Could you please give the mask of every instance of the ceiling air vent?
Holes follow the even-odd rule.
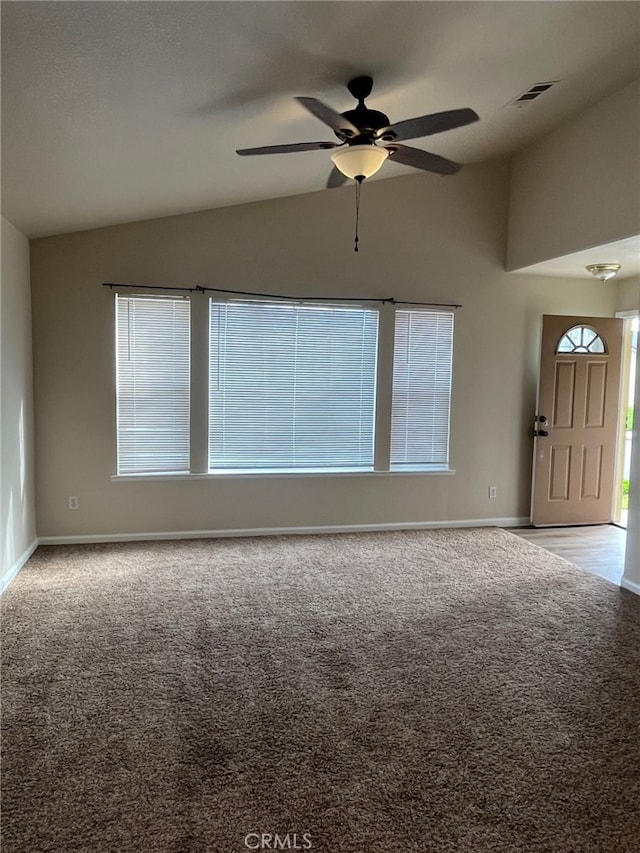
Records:
[[[517,96],[513,101],[509,102],[509,106],[521,107],[537,98],[558,83],[560,81],[551,81],[536,83],[524,92]]]

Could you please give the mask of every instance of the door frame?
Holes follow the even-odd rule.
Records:
[[[611,505],[609,511],[610,523],[613,523],[615,508],[617,479],[619,475],[620,433],[621,409],[621,395],[623,384],[623,363],[621,359],[618,386],[618,403],[616,417],[616,437],[614,451],[613,471],[614,485],[611,496]],[[536,485],[536,455],[537,439],[534,437],[531,489],[529,520],[530,526],[554,528],[568,526],[563,523],[535,525],[533,524],[534,510],[534,500]],[[536,419],[534,423],[534,430],[538,428],[537,417],[540,411],[540,396],[541,382],[543,329],[545,313],[541,318],[541,328],[535,410]],[[550,315],[561,317],[566,316],[567,320],[623,319],[622,314],[626,312],[621,312],[614,315],[602,315],[597,317],[584,315]],[[574,526],[589,526],[594,522],[576,522]],[[635,317],[639,312],[632,311],[628,313]],[[624,348],[621,355],[622,359],[624,355]],[[624,347],[624,338],[622,346]]]
[[[623,473],[625,450],[626,431],[624,427],[626,418],[626,408],[630,387],[631,353],[627,351],[630,343],[630,324],[626,323],[635,319],[640,319],[640,308],[616,312],[615,316],[625,321],[623,336],[623,349],[621,370],[620,407],[618,423],[618,443],[616,453],[616,457],[614,502],[612,510],[613,524],[619,524],[621,513],[622,494],[620,489]],[[632,444],[631,451],[633,455],[633,447],[634,433],[632,433]],[[636,408],[639,401],[635,399]]]

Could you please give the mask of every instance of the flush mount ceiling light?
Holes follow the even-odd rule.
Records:
[[[603,282],[603,283],[615,277],[622,265],[615,263],[609,264],[591,264],[586,266],[587,271],[591,272],[593,276]]]

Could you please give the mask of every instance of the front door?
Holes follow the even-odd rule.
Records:
[[[544,315],[537,411],[535,427],[532,505],[531,521],[534,526],[594,524],[611,522],[614,490],[623,324],[621,319]]]

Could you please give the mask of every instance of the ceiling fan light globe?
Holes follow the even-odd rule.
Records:
[[[348,178],[368,178],[375,174],[381,167],[388,156],[388,150],[371,145],[354,145],[348,148],[338,151],[332,155],[331,159],[338,170]]]

